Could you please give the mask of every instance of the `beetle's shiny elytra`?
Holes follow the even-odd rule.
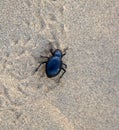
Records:
[[[52,55],[51,57],[41,56],[43,58],[47,58],[47,61],[43,62],[40,63],[38,67],[37,67],[35,71],[38,71],[39,67],[43,64],[46,64],[45,69],[47,77],[51,78],[56,76],[61,72],[59,71],[63,70],[63,72],[60,77],[61,79],[62,77],[66,71],[65,68],[67,68],[67,65],[62,62],[62,57],[67,53],[62,54],[61,50],[57,49],[53,52],[53,51],[51,48],[50,51]]]

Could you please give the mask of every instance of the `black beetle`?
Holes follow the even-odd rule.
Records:
[[[54,52],[53,49],[50,49],[50,51],[52,55],[52,56],[49,57],[45,56],[40,56],[43,58],[47,58],[47,61],[41,62],[40,63],[38,67],[37,67],[35,71],[38,71],[39,67],[43,64],[45,63],[46,64],[45,69],[47,77],[50,78],[57,76],[60,72],[62,69],[63,71],[63,72],[59,78],[59,79],[62,78],[62,77],[66,71],[65,68],[67,68],[67,65],[62,62],[62,58],[65,54],[66,56],[66,51],[63,55],[62,52],[62,51],[58,49],[57,48]]]

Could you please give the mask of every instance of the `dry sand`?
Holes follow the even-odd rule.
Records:
[[[0,0],[0,130],[119,130],[119,0],[44,0]],[[40,55],[50,55],[49,51],[51,45],[55,48],[59,48],[62,50],[67,47],[69,48],[66,56],[62,59],[68,66],[67,71],[59,83],[56,82],[58,77],[51,79],[47,78],[44,72],[44,66],[37,73],[33,73],[35,68],[37,67]]]

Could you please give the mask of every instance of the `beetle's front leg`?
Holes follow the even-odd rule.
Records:
[[[50,57],[44,56],[41,55],[40,57],[43,58],[47,58],[48,59]]]

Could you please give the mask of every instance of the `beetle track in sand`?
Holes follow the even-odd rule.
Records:
[[[36,0],[32,0],[34,1],[27,0],[26,3],[23,0],[23,7],[25,6],[26,10],[31,10],[32,13],[29,15],[31,15],[28,19],[23,17],[22,22],[23,28],[19,28],[23,31],[24,30],[27,32],[22,32],[28,35],[25,36],[27,37],[20,36],[20,37],[16,34],[15,30],[12,31],[9,40],[9,47],[6,46],[2,53],[0,54],[4,55],[4,51],[6,53],[8,48],[9,48],[8,55],[10,56],[6,57],[6,63],[5,67],[0,67],[4,69],[4,73],[0,75],[0,83],[3,87],[3,92],[1,92],[1,95],[7,102],[4,106],[5,109],[2,110],[2,112],[11,111],[8,105],[12,106],[12,110],[13,109],[19,108],[20,113],[21,112],[23,107],[23,110],[26,104],[26,106],[31,102],[32,104],[32,96],[34,96],[37,91],[37,89],[31,88],[26,91],[21,83],[24,82],[29,81],[29,79],[31,75],[27,75],[27,78],[23,79],[19,79],[20,75],[20,69],[24,69],[22,67],[23,60],[25,57],[30,58],[32,49],[30,50],[29,45],[33,50],[36,46],[35,45],[36,41],[35,41],[38,37],[39,35],[47,40],[49,40],[54,41],[54,46],[60,47],[59,43],[64,44],[59,40],[61,39],[62,41],[65,31],[62,17],[64,8],[62,3],[64,3],[62,0],[58,2],[59,1],[41,0],[42,1]],[[40,101],[38,98],[38,104],[42,106],[42,108],[44,108],[45,107],[45,114],[47,117],[47,113],[51,119],[51,121],[53,120],[58,126],[67,130],[74,130],[74,126],[73,125],[65,115],[56,107],[51,103],[45,99],[41,99]],[[31,31],[32,35],[29,34],[25,29],[27,29]],[[22,63],[18,67],[16,63],[17,62],[19,62],[17,60]],[[16,66],[16,71],[16,75],[14,72],[12,75],[13,70]],[[15,15],[13,15],[13,20],[14,18],[16,23],[18,22],[16,18],[15,20]],[[26,72],[26,71],[28,67],[22,71]],[[17,119],[19,120],[23,115],[23,114]],[[20,25],[16,25],[16,29],[18,26],[18,29]],[[42,82],[44,83],[46,87],[46,85],[45,81]],[[49,8],[50,12],[46,9]],[[25,77],[25,74],[21,75]],[[12,65],[13,62],[15,66]],[[42,109],[41,112],[44,110],[44,109]],[[57,43],[59,45],[55,45]],[[20,8],[17,9],[20,10]],[[14,4],[13,7],[15,6]]]
[[[53,121],[59,124],[59,126],[60,126],[67,130],[74,130],[74,126],[73,125],[65,116],[60,110],[48,101],[45,99],[38,100],[40,99],[36,100],[38,101],[38,103],[36,101],[34,102],[36,105],[36,102],[38,106],[38,104],[42,106],[43,110],[44,112],[45,110],[46,116],[48,112],[49,117],[50,115],[51,120],[55,120]],[[9,90],[11,87],[11,89],[13,88],[12,92],[14,92],[15,95],[18,94],[16,87],[16,86],[18,82],[19,81],[15,81],[15,79],[14,79],[10,76],[6,75],[5,77],[5,75],[3,76],[4,75],[0,76],[0,81],[3,85],[4,83],[6,87],[4,87],[4,93],[5,95],[11,103],[11,104],[16,106],[17,105],[22,108],[23,107],[28,103],[28,104],[32,104],[29,102],[32,102],[33,104],[33,102],[32,99],[27,100],[25,103],[25,104],[21,102],[22,103],[17,103],[16,105],[15,99],[13,99],[12,95],[10,95],[14,93],[9,94],[11,93],[9,92],[8,87],[9,85]],[[6,79],[6,76],[7,76],[8,79]],[[8,109],[8,110],[12,111],[9,109]],[[22,114],[21,116],[23,116]]]

